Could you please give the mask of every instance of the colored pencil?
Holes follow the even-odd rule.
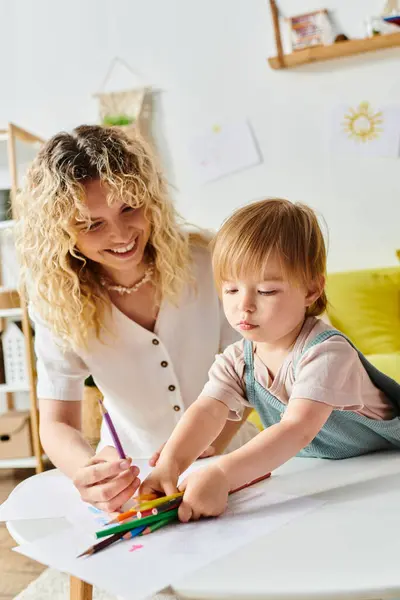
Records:
[[[95,544],[76,557],[79,558],[85,556],[90,556],[108,547],[125,536],[122,531],[121,533],[117,533]],[[129,532],[130,535],[129,540],[141,534],[146,528],[146,526],[140,526],[133,529]]]
[[[109,527],[105,530],[96,531],[96,537],[99,538],[122,531],[128,531],[132,524],[133,520],[127,523],[123,523],[120,525],[114,525],[113,527]],[[267,473],[231,491],[230,494],[233,494],[258,483],[270,477],[271,473]],[[146,523],[146,525],[155,522],[160,518],[159,512],[155,515],[144,516],[141,521]],[[171,496],[164,496],[158,499],[164,501],[158,505],[161,506],[165,503],[167,498],[171,498]],[[183,492],[176,494],[171,495],[177,499],[182,498]],[[118,522],[122,521],[125,514],[127,513],[123,513],[117,516]],[[134,517],[133,511],[128,511],[128,515],[124,518]],[[177,513],[177,508],[172,510]],[[122,526],[125,529],[117,529]]]
[[[106,524],[109,525],[122,522],[128,519],[137,518],[142,518],[151,514],[155,515],[161,512],[164,512],[179,505],[182,500],[182,496],[166,501],[162,504],[157,507],[152,508],[144,510],[138,509],[134,511],[130,510],[117,516]]]
[[[132,527],[132,521],[124,523],[110,527],[107,527],[95,533],[97,539],[101,538],[117,533],[129,531]],[[140,520],[141,525],[149,525],[154,523],[160,520],[160,515],[152,515],[145,517]],[[171,514],[178,515],[178,508],[170,510]]]
[[[255,485],[255,484],[268,478],[271,476],[271,473],[268,473],[255,479],[250,482],[239,487],[231,491],[230,494],[235,493],[241,490],[249,487]]]
[[[179,507],[184,497],[179,497],[168,501],[161,505],[156,508],[149,509],[146,511],[138,511],[136,515],[137,519],[145,518],[149,514],[161,514],[169,511],[172,509]]]
[[[98,399],[100,408],[105,420],[109,430],[115,446],[121,459],[126,459],[126,455],[124,451],[121,443],[113,423],[111,417],[103,403],[102,399],[100,398]]]
[[[177,492],[177,493],[166,496],[162,496],[157,498],[154,500],[141,503],[136,509],[136,511],[139,510],[146,510],[150,508],[154,508],[165,503],[166,502],[183,496],[184,492]]]
[[[153,493],[154,494],[144,494],[133,498],[131,499],[135,501],[135,505],[139,505],[141,503],[148,501],[154,500],[158,498],[159,497],[157,494]]]
[[[177,516],[173,515],[166,517],[157,522],[152,525],[147,526],[144,530],[140,535],[143,536],[143,535],[147,535],[177,520]]]
[[[88,556],[100,551],[109,546],[120,539],[128,540],[140,535],[147,535],[177,520],[177,509],[182,501],[182,493],[180,496],[167,500],[168,496],[163,497],[165,504],[151,510],[157,511],[154,516],[158,517],[150,522],[145,516],[132,519],[125,530],[117,532],[91,547],[79,556]],[[231,491],[230,494],[238,492],[270,477],[271,473],[268,473],[260,477]],[[141,524],[140,528],[133,526],[140,520]],[[143,523],[150,523],[147,525],[143,525]],[[123,515],[119,515],[121,518]]]

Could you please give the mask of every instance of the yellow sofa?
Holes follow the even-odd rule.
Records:
[[[347,335],[361,352],[379,369],[400,383],[400,267],[393,267],[335,273],[329,275],[327,281],[327,295],[329,303],[327,312],[333,326]],[[261,423],[255,411],[248,418],[261,429]]]

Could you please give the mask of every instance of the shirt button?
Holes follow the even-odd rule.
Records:
[[[174,408],[175,413],[176,412],[180,411],[180,407],[178,405],[174,405],[173,410]]]
[[[159,340],[155,338],[152,340],[153,345],[159,345]]]
[[[168,366],[168,362],[166,361],[162,361],[161,364],[161,366],[165,368],[166,367]]]
[[[171,391],[175,391],[176,387],[176,386],[171,384],[171,385],[168,386],[168,390]]]

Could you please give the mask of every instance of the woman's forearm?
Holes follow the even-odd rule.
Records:
[[[54,465],[70,478],[74,477],[77,470],[86,464],[95,453],[91,447],[82,435],[80,431],[70,425],[60,422],[52,421],[50,422],[42,423],[40,429],[40,436],[42,445],[46,453]]]
[[[201,397],[186,411],[162,451],[160,460],[172,460],[177,464],[180,474],[219,436],[226,422],[228,414],[228,408],[222,403],[215,399],[206,397]]]

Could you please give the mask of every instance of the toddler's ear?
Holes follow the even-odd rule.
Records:
[[[309,285],[308,290],[306,297],[306,306],[308,307],[312,305],[321,295],[324,289],[325,285],[325,277],[321,276],[316,280]]]

